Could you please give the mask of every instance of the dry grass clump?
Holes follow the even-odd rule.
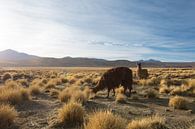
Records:
[[[49,80],[47,84],[45,85],[45,89],[50,89],[55,88],[56,82],[52,80]]]
[[[76,92],[72,94],[71,99],[71,101],[81,103],[83,104],[86,103],[87,99],[88,100],[85,95],[82,91],[76,91]]]
[[[41,90],[39,86],[37,85],[31,85],[29,88],[29,93],[32,95],[37,95],[41,93]]]
[[[187,107],[187,103],[188,103],[186,99],[184,97],[176,96],[171,98],[170,98],[169,102],[169,106],[174,108],[177,109],[186,109]]]
[[[160,81],[161,79],[157,77],[153,77],[149,79],[142,79],[138,81],[138,84],[144,86],[156,86],[160,84]]]
[[[191,87],[195,88],[195,79],[192,79],[188,81],[189,88],[190,87]]]
[[[153,117],[148,117],[137,120],[134,120],[129,123],[127,129],[168,129],[165,125],[165,121],[163,117],[157,116],[151,116]]]
[[[54,97],[58,97],[59,93],[59,90],[55,89],[51,89],[50,91],[50,95]]]
[[[158,98],[159,96],[158,92],[156,90],[152,89],[148,90],[147,89],[145,97],[150,98]]]
[[[117,115],[112,114],[112,112],[108,111],[98,111],[100,112],[95,112],[90,118],[89,116],[89,120],[88,122],[85,126],[84,129],[125,129],[126,127],[126,120]]]
[[[81,125],[84,121],[85,112],[84,109],[81,104],[77,103],[70,102],[70,103],[65,104],[60,110],[59,108],[58,114],[58,118],[59,122],[65,126]]]
[[[116,94],[124,94],[124,88],[122,87],[117,88],[115,90]]]
[[[171,89],[165,85],[161,85],[159,89],[159,93],[166,93],[166,94],[170,93]]]
[[[90,93],[90,91],[87,90],[89,89],[85,89],[83,92],[80,88],[81,87],[76,86],[73,86],[65,88],[62,92],[59,93],[59,99],[63,102],[68,102],[70,100],[75,102],[79,102],[83,104],[89,99],[90,95],[89,91]]]
[[[118,93],[116,96],[116,97],[115,101],[119,103],[125,103],[127,98],[126,97],[124,94]]]
[[[2,79],[5,83],[5,81],[12,78],[11,74],[9,73],[4,73],[2,77]]]
[[[24,101],[25,100],[29,100],[30,97],[28,92],[27,90],[23,88],[18,86],[14,87],[8,86],[8,87],[6,86],[2,86],[0,89],[0,102],[6,103],[17,104],[18,104]]]
[[[68,102],[69,101],[71,97],[71,93],[67,90],[62,90],[64,91],[60,92],[58,97],[61,101],[62,102]]]
[[[28,87],[29,85],[28,81],[25,79],[20,79],[16,81],[21,85],[25,87]]]
[[[30,85],[36,85],[40,87],[44,87],[45,85],[44,81],[43,80],[45,79],[34,79],[31,83]]]
[[[84,94],[87,99],[89,99],[93,97],[94,96],[91,90],[88,86],[86,86],[83,91]]]
[[[19,85],[18,84],[16,81],[8,80],[7,80],[4,85],[8,88],[19,88],[21,86]]]
[[[17,116],[17,111],[14,109],[15,108],[7,104],[0,104],[0,128],[3,129],[10,128],[8,127],[14,124],[14,121]]]

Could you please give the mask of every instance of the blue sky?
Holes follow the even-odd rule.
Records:
[[[91,57],[108,59],[112,60],[117,59],[140,60],[141,59],[155,59],[163,61],[195,61],[195,0],[27,0],[0,0],[0,50],[8,49],[12,49],[40,56],[59,57],[71,56],[74,57]]]

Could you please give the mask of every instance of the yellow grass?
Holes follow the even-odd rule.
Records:
[[[184,97],[176,96],[171,98],[170,98],[169,102],[169,106],[174,108],[177,109],[186,109],[187,107],[187,103],[188,103],[186,99]]]
[[[166,129],[164,118],[159,116],[151,116],[153,117],[148,117],[136,120],[131,121],[128,125],[127,129]]]
[[[17,113],[15,109],[13,109],[15,108],[11,106],[6,104],[0,104],[0,128],[3,129],[10,128],[8,127],[14,124],[14,120],[16,119],[17,115]]]
[[[41,93],[41,90],[39,86],[37,85],[31,85],[29,88],[29,93],[32,95],[37,95]]]
[[[60,109],[59,108],[58,114],[58,118],[59,122],[66,126],[81,125],[84,121],[85,112],[84,109],[81,104],[71,102],[66,104]]]
[[[17,104],[21,103],[25,100],[29,100],[29,96],[30,97],[27,90],[23,88],[18,86],[14,87],[12,87],[2,86],[0,89],[0,102],[6,103]]]
[[[124,94],[118,93],[116,96],[116,97],[115,101],[119,103],[125,103],[127,98],[126,97]]]
[[[125,129],[126,127],[126,120],[117,115],[112,114],[110,111],[98,111],[100,112],[95,112],[94,114],[89,117],[89,122],[85,124],[85,125],[84,129]]]

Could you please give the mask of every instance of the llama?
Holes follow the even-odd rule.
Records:
[[[147,79],[149,75],[148,72],[148,70],[146,69],[142,69],[141,64],[142,63],[137,63],[137,69],[136,73],[138,78],[141,79]]]
[[[131,93],[133,80],[132,77],[132,70],[126,67],[115,67],[117,68],[113,68],[105,72],[102,76],[100,80],[96,86],[97,87],[92,88],[92,90],[95,94],[96,93],[101,90],[106,89],[108,90],[107,97],[108,99],[109,97],[110,89],[111,91],[112,89],[115,96],[115,88],[119,87],[119,85],[122,85],[124,88],[124,93],[126,93],[127,88],[129,91],[128,97],[129,95],[130,97]]]

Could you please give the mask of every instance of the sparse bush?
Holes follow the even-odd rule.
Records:
[[[10,128],[8,127],[14,124],[14,121],[17,116],[17,113],[15,109],[13,109],[15,108],[11,106],[6,104],[0,104],[0,128],[3,129]]]
[[[10,86],[11,87],[7,86],[2,86],[0,89],[0,102],[6,103],[17,104],[18,104],[24,101],[25,100],[29,100],[29,95],[27,91],[27,90],[24,89],[24,88],[17,86],[12,87]]]
[[[59,94],[59,90],[53,89],[50,90],[50,95],[54,97],[57,97]]]
[[[3,73],[2,80],[5,82],[7,80],[12,78],[11,74],[9,73],[5,73],[4,75]]]
[[[36,95],[41,93],[41,90],[39,86],[37,85],[32,85],[29,87],[29,91],[31,95]]]
[[[166,94],[170,93],[170,89],[166,86],[160,86],[159,91],[159,93],[166,93]]]
[[[151,90],[147,90],[146,93],[146,97],[149,98],[158,98],[159,96],[158,97],[158,92],[156,90],[150,89]]]
[[[20,89],[21,96],[23,100],[30,100],[30,96],[28,90],[23,88]]]
[[[124,94],[118,93],[116,96],[116,97],[115,101],[119,103],[125,103],[127,98],[126,97]]]
[[[116,94],[124,94],[124,88],[122,87],[117,88],[115,90]]]
[[[61,101],[62,102],[68,102],[71,98],[71,94],[72,96],[70,89],[69,88],[65,88],[64,90],[60,92],[58,97]]]
[[[65,104],[60,110],[59,108],[58,114],[58,118],[60,123],[61,123],[65,126],[81,125],[84,121],[85,112],[81,104],[75,103],[69,102],[71,103]]]
[[[179,96],[175,96],[175,97],[170,98],[169,102],[169,106],[174,108],[177,109],[186,109],[187,107],[187,100],[184,98]]]
[[[85,87],[83,91],[83,92],[85,96],[85,98],[90,99],[92,96],[92,92],[90,88],[89,87]]]
[[[71,101],[76,102],[83,104],[87,102],[86,101],[89,99],[87,98],[86,97],[82,91],[76,91],[73,95],[72,93],[71,100]]]
[[[28,87],[29,85],[28,81],[25,79],[24,79],[17,80],[18,83],[25,87]]]
[[[45,89],[48,89],[55,88],[55,84],[56,85],[54,81],[52,80],[51,80],[46,84]]]
[[[129,123],[127,129],[168,129],[165,124],[165,121],[163,117],[157,116],[151,116],[153,117],[148,117],[137,120],[134,120]]]
[[[102,111],[94,113],[90,118],[89,116],[89,122],[85,125],[84,129],[125,129],[126,127],[126,120],[117,115],[112,114],[110,111]]]
[[[82,90],[77,86],[73,86],[65,88],[61,93],[60,91],[59,98],[62,102],[68,102],[69,100],[82,103],[82,104],[86,102],[89,98],[86,97],[88,97],[84,91],[80,91]]]

